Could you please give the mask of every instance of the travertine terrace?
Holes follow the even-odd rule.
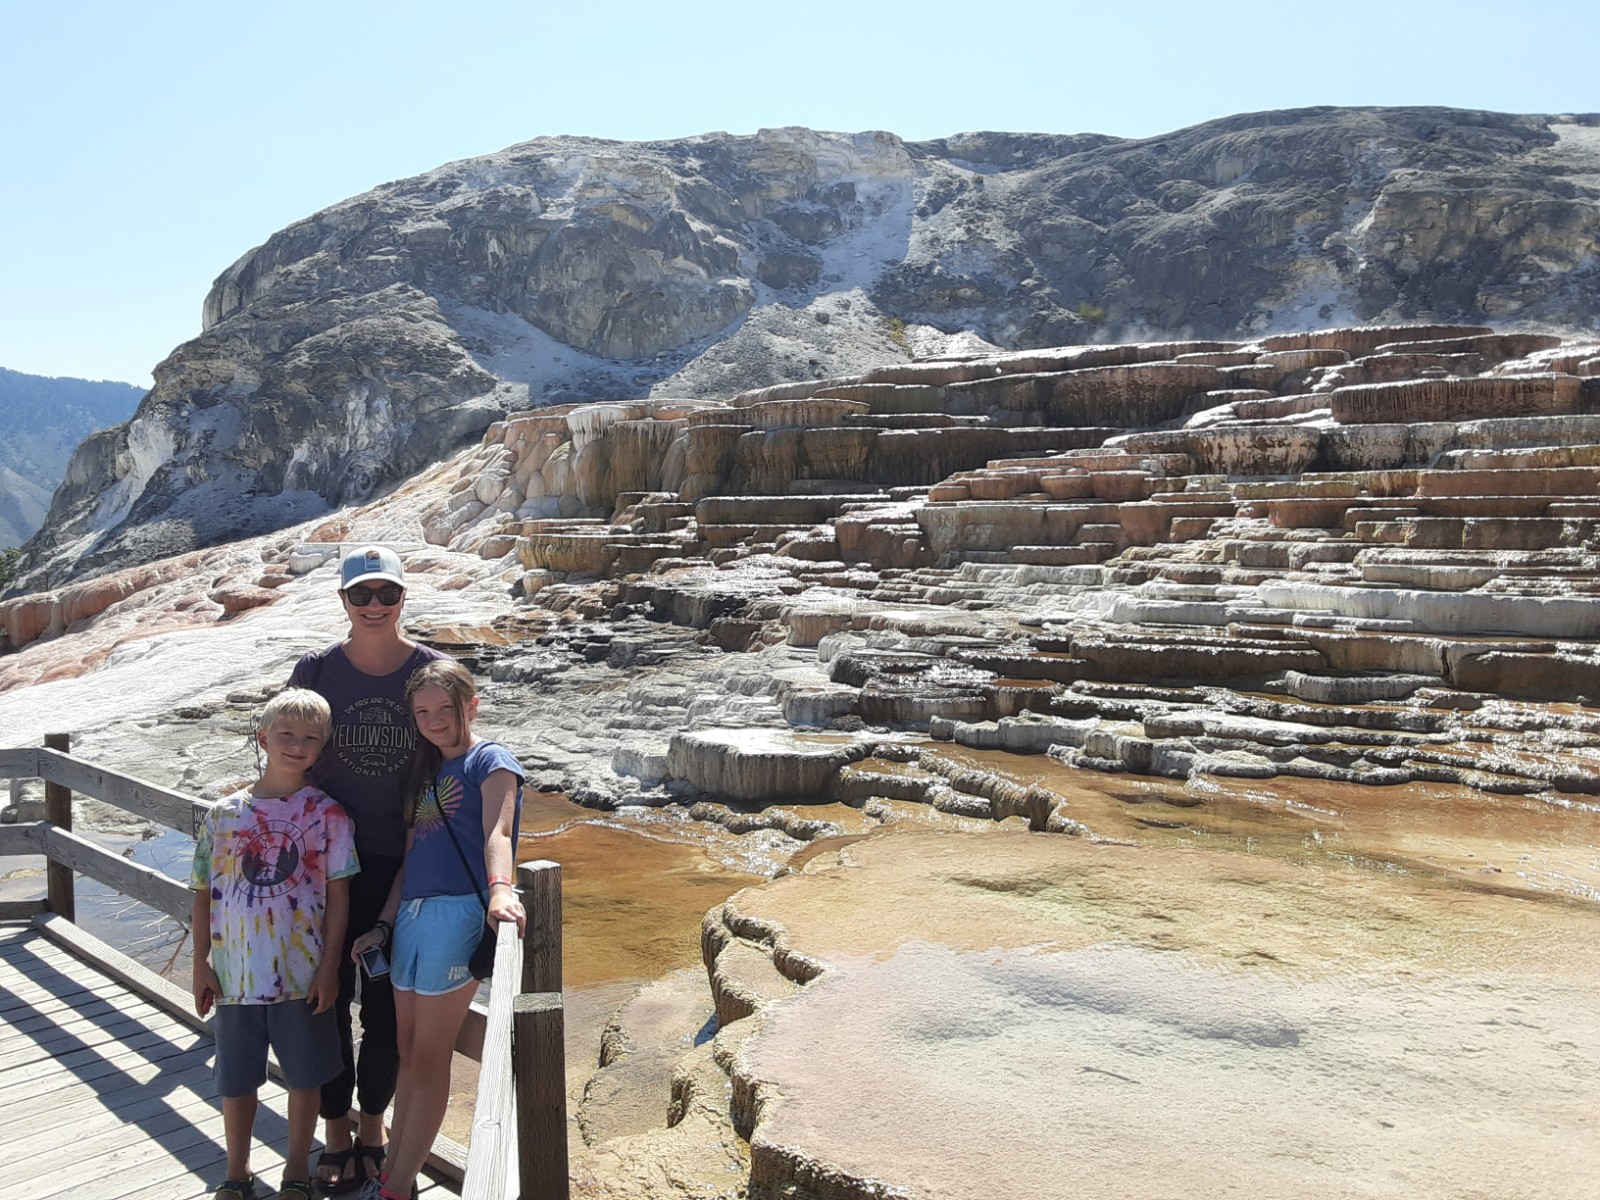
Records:
[[[1152,775],[1306,776],[1366,783],[1451,782],[1500,793],[1600,793],[1600,717],[1584,705],[1600,687],[1600,343],[1455,325],[1344,328],[1233,344],[1213,341],[1076,347],[890,366],[853,378],[784,385],[716,400],[638,400],[534,410],[492,425],[482,441],[370,508],[408,511],[404,524],[487,579],[499,574],[527,606],[609,624],[648,618],[705,629],[708,642],[737,654],[777,643],[816,650],[811,662],[765,680],[781,724],[849,735],[823,768],[814,745],[785,753],[781,736],[751,746],[700,727],[615,764],[624,774],[751,803],[862,790],[838,770],[910,730],[973,747],[1052,755],[1068,763]],[[217,554],[200,552],[0,604],[0,621],[13,648],[65,629],[148,589],[180,587]],[[292,563],[259,578],[226,573],[181,608],[186,623],[270,603]],[[1049,797],[956,796],[930,782],[934,802],[1051,825]],[[340,537],[348,524],[333,520],[306,536]]]
[[[430,542],[521,563],[520,591],[536,604],[615,618],[644,613],[703,628],[724,649],[815,645],[822,679],[791,680],[778,697],[791,726],[930,731],[935,738],[1149,775],[1298,775],[1380,784],[1441,780],[1498,792],[1600,792],[1600,717],[1581,705],[1600,690],[1600,343],[1452,325],[1336,329],[1242,343],[1190,342],[1078,347],[887,367],[856,378],[772,387],[719,402],[655,400],[532,411],[493,426],[479,450],[444,468],[448,492],[422,518]],[[701,737],[695,752],[676,746],[669,777],[719,791],[718,742]],[[943,799],[968,811],[1023,812],[1040,828],[1053,820],[1048,798],[999,795]],[[795,768],[774,763],[773,798]],[[740,800],[760,798],[746,763]]]

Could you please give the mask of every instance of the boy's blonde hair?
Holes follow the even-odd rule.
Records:
[[[257,731],[267,733],[280,720],[286,719],[306,721],[320,725],[325,738],[331,734],[332,717],[330,705],[321,694],[305,688],[292,687],[284,689],[270,699],[262,710],[257,725]]]

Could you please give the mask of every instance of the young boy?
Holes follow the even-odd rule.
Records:
[[[264,708],[256,736],[267,763],[257,784],[216,804],[197,837],[192,871],[194,956],[193,991],[197,1009],[203,1016],[215,1001],[215,1080],[223,1101],[228,1176],[213,1194],[221,1200],[250,1200],[258,1194],[249,1163],[258,1087],[265,1082],[268,1046],[276,1053],[288,1090],[289,1139],[282,1195],[293,1200],[312,1200],[308,1162],[322,1084],[339,1073],[341,1060],[333,1006],[339,987],[339,953],[347,930],[349,877],[359,872],[350,819],[337,803],[305,780],[328,737],[332,719],[328,703],[315,692],[291,687],[274,696]]]

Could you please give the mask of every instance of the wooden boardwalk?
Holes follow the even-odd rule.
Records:
[[[25,925],[0,925],[0,1195],[28,1196],[32,1200],[92,1192],[125,1200],[195,1200],[221,1180],[226,1163],[220,1102],[211,1083],[212,1041]],[[284,1089],[271,1080],[262,1090],[253,1166],[268,1192],[275,1191],[283,1170],[281,1150],[287,1136]]]
[[[40,1199],[90,1194],[129,1200],[196,1200],[222,1179],[226,1164],[220,1103],[212,1084],[213,1041],[79,958],[27,924],[0,924],[0,1195]],[[252,1164],[265,1195],[275,1192],[282,1177],[286,1096],[282,1086],[271,1080],[262,1089]]]
[[[187,885],[71,832],[73,793],[80,792],[190,836],[209,808],[202,800],[74,758],[65,735],[52,735],[44,748],[0,749],[0,778],[44,778],[46,820],[0,825],[0,858],[45,856],[46,897],[0,899],[0,1195],[50,1200],[89,1188],[119,1200],[199,1199],[221,1180],[226,1164],[220,1102],[211,1085],[213,1043],[209,1024],[195,1016],[189,994],[75,925],[75,878],[79,873],[186,924],[193,898]],[[463,1194],[471,1200],[568,1200],[570,1193],[562,973],[561,871],[558,863],[540,860],[518,865],[517,874],[529,918],[522,935],[513,923],[499,926],[488,1006],[474,1004],[457,1038],[456,1050],[479,1064],[470,1149],[443,1135],[435,1139],[420,1190],[426,1199]],[[273,1194],[283,1178],[287,1096],[270,1081],[260,1090],[252,1162],[262,1197]]]

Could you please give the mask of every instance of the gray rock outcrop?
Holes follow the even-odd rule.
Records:
[[[331,207],[278,233],[222,273],[204,304],[204,331],[155,368],[156,386],[129,424],[84,443],[29,553],[22,587],[41,587],[274,528],[381,493],[509,411],[567,401],[716,396],[768,384],[846,376],[928,355],[1135,339],[1146,332],[1230,340],[1335,323],[1395,319],[1584,327],[1600,299],[1593,259],[1600,226],[1600,125],[1594,116],[1518,116],[1444,109],[1322,109],[1243,115],[1140,141],[984,133],[910,144],[886,133],[826,134],[796,128],[635,144],[544,138],[384,186]],[[1242,372],[1203,339],[1167,371],[1185,395],[1201,374],[1245,393],[1379,348],[1331,353],[1294,342]],[[1011,381],[1001,405],[1084,421],[1085,397]],[[1159,421],[1176,415],[1136,364],[1127,369]],[[1500,352],[1476,343],[1426,347],[1441,364]],[[1345,384],[1383,387],[1388,381],[1353,363]],[[891,411],[925,411],[910,392]],[[1032,369],[1063,370],[1059,354]]]

